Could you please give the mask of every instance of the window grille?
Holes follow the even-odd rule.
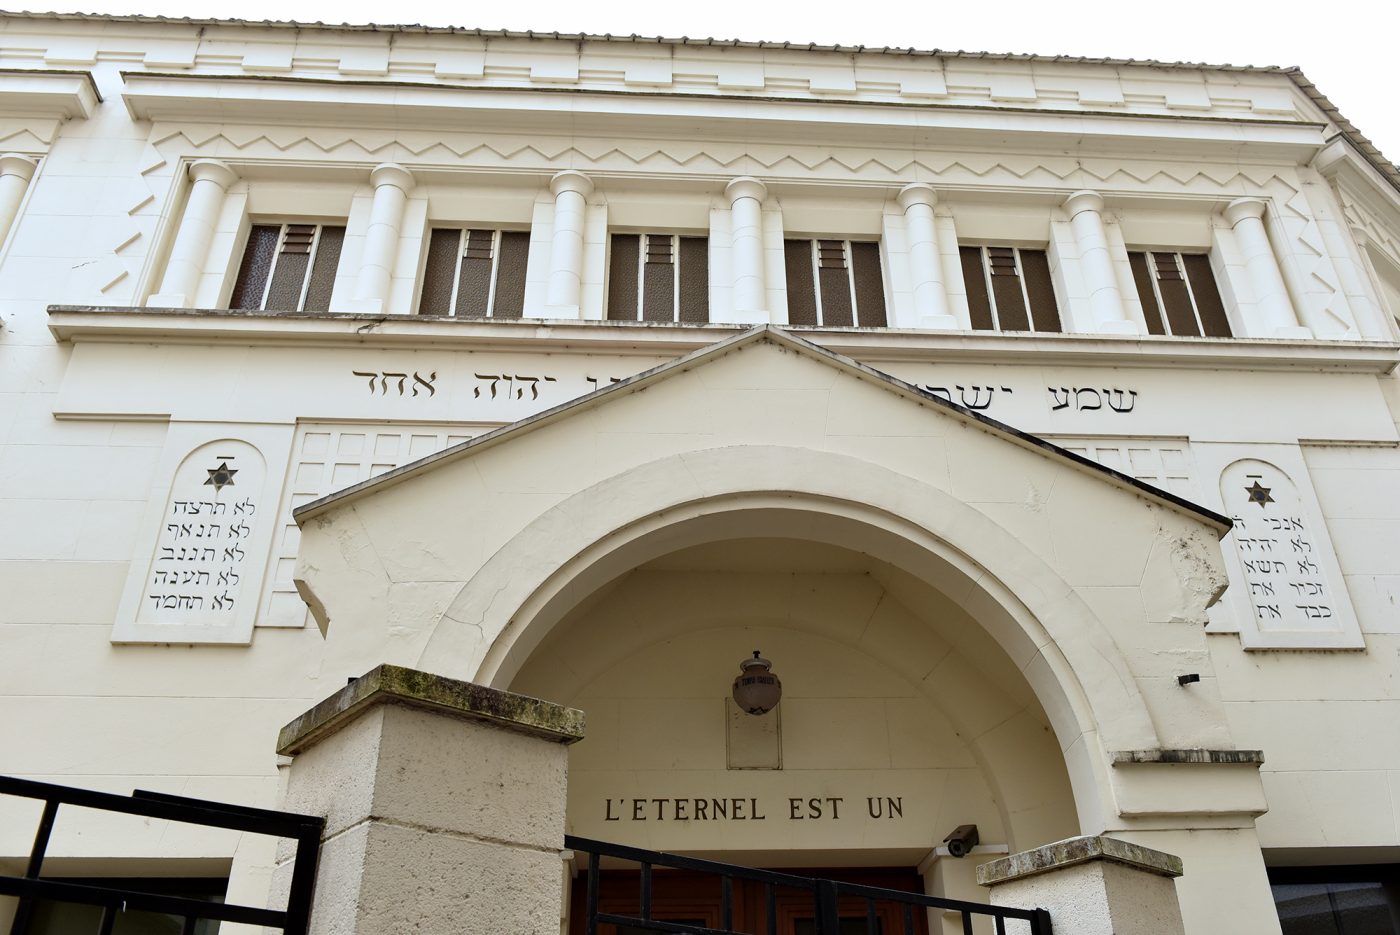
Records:
[[[795,325],[885,327],[887,323],[884,283],[878,242],[814,239],[792,239],[784,241],[788,302],[788,322]]]
[[[289,224],[255,224],[251,228],[230,301],[231,309],[282,311],[328,311],[345,233],[344,225]]]
[[[1045,251],[1027,248],[987,246],[960,246],[959,251],[967,294],[971,326],[975,330],[1008,331],[1062,332],[1063,328]]]
[[[529,240],[528,232],[482,229],[434,228],[431,232],[418,311],[419,315],[452,315],[460,317],[520,318],[523,311]]]
[[[703,323],[709,321],[708,300],[709,276],[707,237],[678,235],[667,233],[613,234],[610,239],[610,249],[607,318],[611,320]]]
[[[1173,335],[1231,337],[1230,327],[1207,254],[1152,251],[1130,251],[1128,256],[1149,333],[1157,335]]]

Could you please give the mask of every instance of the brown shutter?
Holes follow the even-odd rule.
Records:
[[[708,239],[704,237],[680,237],[679,241],[680,277],[680,321],[685,322],[708,322],[708,295],[709,279],[708,256]]]
[[[243,310],[260,309],[269,274],[275,258],[281,225],[255,225],[251,228],[230,300],[229,308]]]
[[[345,226],[322,226],[306,296],[303,306],[304,310],[322,312],[329,310],[345,233]]]
[[[1161,314],[1153,289],[1145,253],[1138,251],[1129,251],[1128,257],[1149,334],[1162,335],[1166,334]]]
[[[624,234],[614,234],[611,238],[607,318],[611,320],[634,321],[638,319],[638,265],[640,245],[640,235]]]
[[[497,260],[496,286],[491,317],[507,319],[517,319],[522,318],[529,249],[529,232],[511,231],[502,231],[499,236],[499,256]]]
[[[294,311],[299,310],[313,243],[316,232],[316,225],[306,224],[288,224],[284,230],[281,246],[264,307],[274,311]]]
[[[984,276],[982,251],[980,247],[968,247],[964,246],[959,248],[960,257],[967,294],[971,327],[976,330],[994,330],[989,297]]]
[[[1182,270],[1176,254],[1168,252],[1153,252],[1151,257],[1157,278],[1158,289],[1165,307],[1166,316],[1173,335],[1200,336],[1200,330]]]
[[[1020,278],[1017,269],[1014,248],[988,247],[987,251],[991,276],[991,282],[996,308],[998,326],[1001,331],[1027,331],[1031,330]]]
[[[817,325],[815,290],[812,269],[812,240],[784,240],[787,300],[788,304],[788,323],[795,325]]]
[[[1026,293],[1029,298],[1033,330],[1041,332],[1062,332],[1063,328],[1056,299],[1046,251],[1022,249],[1020,253]]]
[[[646,254],[643,270],[643,320],[668,322],[675,321],[675,271],[672,237],[668,234],[647,234],[646,239]]]
[[[879,244],[875,242],[851,242],[851,251],[857,311],[857,323],[863,327],[886,327],[887,323],[883,277],[881,268]]]
[[[494,230],[468,229],[466,234],[458,276],[457,293],[454,315],[465,318],[482,318],[488,315],[494,258]]]
[[[1183,254],[1182,258],[1205,335],[1215,337],[1232,337],[1227,315],[1216,284],[1208,255],[1202,254]]]
[[[848,271],[843,241],[819,240],[818,245],[818,272],[821,291],[821,325],[826,326],[849,326],[854,324],[854,311],[852,303],[850,275]]]
[[[458,229],[433,229],[430,233],[427,259],[425,264],[424,279],[418,311],[419,315],[433,315],[444,316],[452,313],[451,301],[462,232]]]

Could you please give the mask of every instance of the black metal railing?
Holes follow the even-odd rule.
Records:
[[[1049,911],[994,906],[836,880],[819,879],[662,853],[566,835],[565,848],[588,854],[584,924],[586,935],[598,935],[599,925],[620,926],[635,930],[686,935],[744,935],[735,927],[733,890],[735,880],[749,881],[763,887],[765,927],[748,935],[779,935],[778,892],[781,888],[802,891],[809,902],[816,935],[840,935],[842,918],[851,918],[851,901],[863,902],[867,934],[882,932],[880,905],[898,905],[904,935],[917,935],[922,929],[916,925],[916,913],[929,909],[960,914],[963,933],[973,935],[975,918],[990,919],[999,935],[1053,935]],[[711,875],[721,880],[720,928],[712,928],[656,919],[653,910],[653,871],[656,866]],[[640,866],[636,916],[603,911],[600,906],[600,861],[604,858]],[[1007,930],[1010,919],[1025,923]]]
[[[118,914],[130,910],[168,914],[184,918],[183,933],[192,935],[199,919],[241,923],[281,929],[287,935],[305,935],[308,928],[323,819],[319,817],[246,807],[146,791],[136,791],[129,797],[10,777],[0,776],[0,794],[42,800],[44,804],[25,873],[22,877],[0,876],[0,895],[19,897],[17,912],[10,929],[11,935],[26,935],[36,900],[49,900],[101,907],[102,915],[98,935],[110,935]],[[274,910],[123,888],[115,877],[111,886],[41,878],[41,871],[60,805],[67,805],[296,840],[295,858],[286,910]]]

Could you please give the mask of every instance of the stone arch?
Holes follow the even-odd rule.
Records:
[[[541,514],[495,553],[466,584],[441,619],[419,662],[435,672],[458,669],[464,659],[482,659],[471,678],[503,687],[567,610],[608,580],[654,556],[699,543],[773,532],[855,548],[929,581],[963,605],[1020,668],[1049,717],[1065,755],[1081,827],[1099,831],[1114,805],[1101,748],[1142,749],[1160,746],[1147,707],[1126,662],[1104,624],[1046,561],[982,512],[925,483],[844,454],[770,446],[735,446],[673,455],[632,468],[573,495]],[[680,495],[674,480],[678,473],[688,475],[704,493]]]

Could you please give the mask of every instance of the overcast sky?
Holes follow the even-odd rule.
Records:
[[[1052,0],[982,0],[867,3],[819,0],[801,4],[755,0],[697,0],[685,3],[652,0],[527,0],[513,3],[445,2],[441,0],[396,0],[391,4],[366,0],[244,0],[239,4],[191,0],[83,0],[82,11],[360,23],[417,23],[480,28],[726,38],[1116,57],[1258,65],[1297,65],[1393,162],[1400,161],[1400,74],[1394,63],[1400,52],[1400,0],[1253,0],[1191,0],[1056,2]]]

